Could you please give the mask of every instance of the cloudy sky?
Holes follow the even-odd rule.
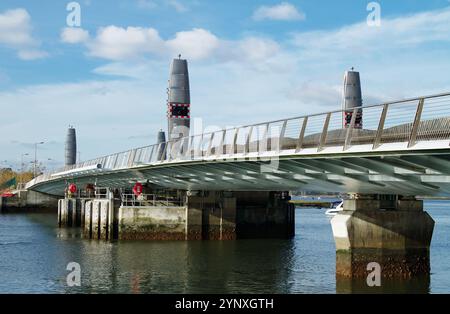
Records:
[[[217,0],[78,0],[81,10],[80,25],[73,27],[67,23],[67,0],[20,1],[0,0],[0,7],[0,167],[7,165],[19,166],[22,153],[34,154],[33,142],[46,141],[39,149],[39,159],[48,161],[49,168],[61,165],[63,160],[65,131],[70,124],[77,128],[79,149],[82,160],[153,143],[160,128],[166,128],[166,90],[170,60],[180,54],[189,60],[193,117],[201,118],[204,127],[226,127],[336,109],[340,107],[343,72],[354,66],[361,74],[365,105],[380,101],[450,91],[450,4],[448,0],[416,0],[378,1],[381,8],[381,23],[379,27],[367,25],[367,0],[299,0],[295,1]]]

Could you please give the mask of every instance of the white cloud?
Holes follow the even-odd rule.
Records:
[[[20,59],[28,61],[28,60],[32,60],[44,58],[48,56],[48,53],[44,51],[36,49],[27,49],[23,50],[19,50],[18,55]]]
[[[46,57],[48,54],[40,49],[39,50],[40,42],[32,37],[31,17],[25,9],[18,8],[0,13],[0,44],[17,51],[18,57],[24,60],[31,60]]]
[[[286,2],[279,3],[281,4],[271,6],[267,6],[263,5],[256,10],[253,15],[253,19],[258,21],[265,20],[281,20],[285,21],[300,20],[305,20],[305,14],[297,9],[294,5]]]
[[[310,57],[322,58],[326,56],[335,56],[341,59],[346,58],[350,55],[360,55],[372,53],[390,51],[415,46],[429,42],[445,42],[450,43],[450,8],[442,10],[425,12],[412,15],[395,18],[386,18],[382,19],[380,27],[371,27],[365,22],[355,24],[330,31],[313,31],[295,34],[292,42],[299,48],[302,55]]]
[[[274,41],[270,39],[252,37],[248,37],[238,42],[239,52],[240,56],[250,61],[263,61],[277,54],[280,50],[279,45]],[[235,57],[238,58],[238,56]]]
[[[89,33],[88,31],[81,28],[67,27],[61,31],[61,36],[60,34],[61,40],[62,42],[67,43],[74,44],[87,42],[89,38]]]
[[[98,29],[96,38],[91,41],[87,44],[89,49],[89,54],[96,57],[99,57],[111,60],[119,60],[138,57],[148,53],[161,54],[161,48],[164,44],[163,40],[159,37],[158,31],[152,28],[130,27],[124,28],[113,26],[108,26]]]
[[[208,30],[197,28],[190,30],[177,32],[172,39],[163,40],[155,28],[129,27],[125,28],[114,26],[108,26],[99,29],[95,37],[91,38],[88,32],[77,28],[66,28],[61,31],[61,41],[68,43],[77,43],[84,44],[88,49],[88,55],[109,60],[118,61],[133,59],[140,59],[153,56],[159,57],[176,56],[180,54],[185,58],[192,60],[199,60],[214,59],[220,61],[261,61],[269,59],[279,52],[279,45],[271,39],[259,37],[248,37],[238,40],[227,40],[219,38]]]
[[[218,48],[219,44],[219,39],[209,31],[202,29],[194,29],[190,31],[185,31],[176,33],[175,38],[168,41],[166,43],[167,46],[173,54],[181,53],[182,55],[194,60],[203,59],[211,56],[214,51]]]

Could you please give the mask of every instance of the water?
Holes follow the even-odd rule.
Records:
[[[336,293],[335,264],[335,250],[329,218],[324,215],[324,210],[307,208],[296,210],[296,237],[290,240],[244,240],[225,242],[216,241],[184,242],[121,242],[112,243],[82,239],[78,229],[57,229],[55,214],[12,214],[0,215],[0,293]],[[424,205],[436,222],[431,249],[431,280],[426,290],[432,293],[448,293],[450,289],[450,202],[430,201]],[[81,264],[82,287],[70,288],[66,285],[67,265],[70,261]]]

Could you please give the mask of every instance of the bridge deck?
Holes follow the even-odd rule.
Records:
[[[51,194],[62,194],[67,181],[80,184],[95,183],[100,186],[119,187],[128,187],[137,181],[149,182],[165,188],[204,190],[286,190],[299,189],[320,191],[401,194],[450,195],[450,94],[443,94],[353,109],[351,121],[344,128],[343,111],[338,111],[263,123],[192,136],[179,140],[136,149],[99,158],[39,176],[27,184],[28,188]],[[363,129],[354,128],[358,111],[363,113]]]

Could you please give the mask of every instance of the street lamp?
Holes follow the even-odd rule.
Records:
[[[45,143],[43,142],[38,142],[34,144],[35,146],[34,167],[33,175],[34,173],[34,178],[36,177],[37,163],[37,149],[38,145],[41,145]]]

